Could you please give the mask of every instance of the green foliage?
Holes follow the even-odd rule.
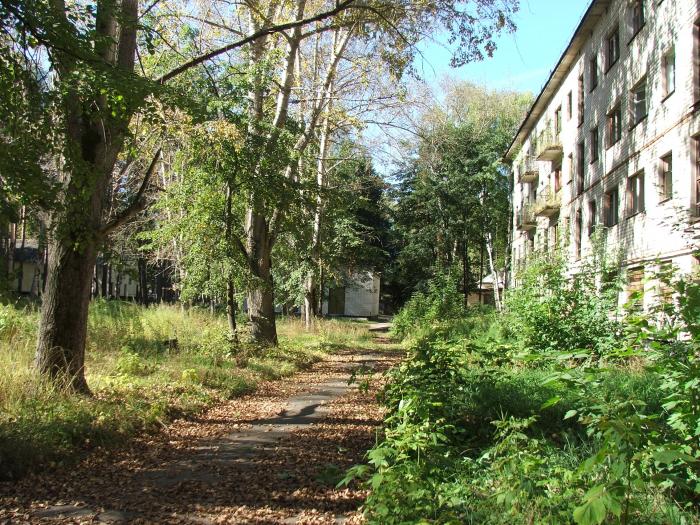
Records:
[[[553,253],[534,253],[524,270],[516,275],[518,286],[506,294],[507,329],[520,340],[523,346],[531,351],[542,353],[584,352],[589,351],[602,355],[613,350],[621,334],[621,325],[612,315],[617,309],[617,286],[601,282],[611,274],[610,265],[604,258],[595,256],[582,262],[582,266],[574,276],[568,276],[563,254],[558,249]]]
[[[496,270],[504,267],[507,242],[510,184],[508,174],[501,161],[529,103],[529,97],[515,92],[494,91],[469,83],[452,80],[444,86],[444,94],[422,114],[419,128],[421,140],[411,143],[406,162],[395,176],[392,212],[392,263],[384,274],[384,285],[401,305],[416,291],[423,289],[432,277],[448,267],[460,266],[461,290],[475,291],[481,276],[491,273],[486,254],[487,243],[492,247]]]
[[[392,324],[392,334],[401,339],[408,337],[420,327],[428,326],[447,321],[453,321],[464,317],[467,311],[464,305],[464,297],[459,288],[458,277],[452,272],[440,272],[427,283],[427,292],[416,292],[395,317]]]
[[[540,293],[532,283],[503,315],[469,312],[459,318],[413,327],[409,358],[391,374],[382,398],[389,410],[382,438],[367,456],[368,465],[353,467],[343,483],[360,478],[371,490],[365,509],[369,523],[522,523],[598,525],[604,523],[700,523],[697,500],[700,465],[698,326],[700,315],[700,285],[683,277],[674,283],[675,295],[645,314],[634,308],[623,321],[614,321],[615,339],[592,330],[582,334],[551,334],[562,347],[533,336],[531,329],[554,330],[543,325],[546,318],[561,330],[574,330],[583,321],[567,320],[544,308],[535,313],[514,312],[513,308],[539,308],[541,303],[565,308],[569,316],[609,323],[597,315],[607,299],[583,300],[583,289],[593,294],[595,283],[567,284],[550,258],[539,265]],[[411,305],[411,318],[421,319],[418,302]],[[431,303],[423,301],[424,316]]]

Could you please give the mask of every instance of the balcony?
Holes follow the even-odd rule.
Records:
[[[537,160],[544,161],[554,161],[562,158],[563,154],[563,147],[562,147],[560,134],[555,134],[551,124],[547,124],[543,132],[539,135],[537,143]]]
[[[523,161],[521,161],[518,171],[518,182],[523,183],[532,183],[536,182],[539,176],[539,170],[537,162],[534,158],[527,154]]]
[[[555,193],[548,189],[539,195],[534,205],[533,210],[535,216],[551,217],[559,212],[561,208],[561,192],[557,192]]]
[[[526,205],[517,212],[516,219],[516,224],[518,229],[524,231],[528,231],[532,230],[536,228],[536,219],[531,205]]]

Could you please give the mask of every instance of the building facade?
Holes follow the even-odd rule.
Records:
[[[343,284],[329,288],[325,291],[322,306],[322,315],[372,318],[379,316],[380,290],[380,276],[376,273],[367,271],[351,273]]]
[[[520,128],[506,156],[511,165],[514,179],[512,265],[515,275],[535,250],[547,250],[558,244],[565,252],[572,274],[593,250],[594,238],[602,237],[608,248],[620,252],[629,290],[655,286],[648,278],[662,265],[672,263],[677,271],[690,272],[697,263],[693,254],[699,248],[700,216],[700,0],[593,0],[560,60]]]

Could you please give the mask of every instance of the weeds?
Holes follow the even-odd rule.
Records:
[[[156,430],[173,418],[195,413],[212,404],[252,392],[260,381],[288,376],[320,359],[328,352],[340,347],[367,344],[367,327],[361,323],[319,320],[313,333],[308,333],[298,319],[280,320],[280,347],[272,350],[241,345],[233,349],[227,337],[226,320],[203,310],[166,306],[144,309],[132,304],[116,301],[95,301],[90,309],[86,372],[95,396],[89,399],[71,395],[34,375],[33,364],[37,311],[32,307],[0,306],[0,478],[13,479],[31,469],[70,462],[78,454],[94,447],[118,444],[139,432]]]
[[[624,318],[613,307],[612,294],[599,289],[610,285],[600,279],[600,268],[571,282],[564,279],[561,266],[551,258],[526,277],[522,287],[507,299],[505,314],[456,307],[459,292],[453,287],[417,296],[399,316],[400,330],[409,347],[409,358],[393,372],[382,396],[388,411],[383,437],[367,455],[367,464],[354,467],[342,482],[361,478],[371,490],[364,509],[369,523],[511,524],[520,523],[599,525],[603,523],[700,524],[697,495],[700,491],[700,350],[697,342],[700,337],[700,284],[682,279],[674,283],[676,297],[644,315],[632,307]],[[443,276],[435,282],[445,284]]]

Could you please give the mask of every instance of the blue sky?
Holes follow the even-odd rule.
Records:
[[[450,51],[440,44],[430,44],[423,49],[424,59],[416,64],[426,80],[430,83],[446,75],[479,83],[491,88],[529,91],[538,94],[571,38],[573,33],[590,2],[589,0],[522,0],[515,21],[518,28],[515,33],[502,35],[497,41],[498,47],[493,58],[454,69],[449,66]]]

